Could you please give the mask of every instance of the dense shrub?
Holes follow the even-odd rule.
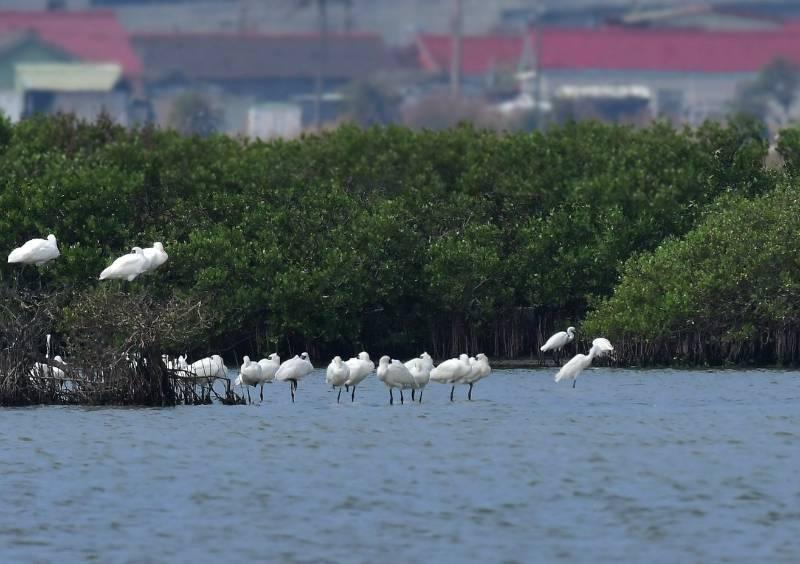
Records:
[[[0,267],[3,283],[73,289],[95,286],[99,271],[131,246],[163,241],[171,260],[155,275],[134,283],[161,299],[176,297],[201,301],[212,323],[196,349],[253,353],[277,346],[283,354],[307,348],[312,354],[347,353],[366,347],[400,355],[428,349],[442,355],[479,348],[494,356],[531,355],[540,334],[582,318],[591,300],[612,293],[623,260],[659,245],[664,238],[686,234],[720,193],[754,196],[770,189],[775,180],[761,167],[766,148],[756,125],[746,122],[679,130],[660,123],[643,129],[595,123],[568,124],[542,133],[500,135],[467,127],[437,132],[391,127],[364,130],[350,126],[294,141],[252,142],[218,135],[186,137],[148,127],[128,132],[104,119],[92,125],[61,115],[0,126],[0,248],[10,249],[29,238],[52,232],[58,236],[63,257],[37,275],[32,269]]]

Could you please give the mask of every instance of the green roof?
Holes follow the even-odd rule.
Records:
[[[110,91],[115,87],[122,75],[121,65],[110,63],[95,64],[89,63],[25,63],[14,65],[15,73],[15,86],[18,91],[28,91],[32,90],[45,91],[75,92],[84,91]]]

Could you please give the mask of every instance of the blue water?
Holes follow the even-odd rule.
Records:
[[[355,403],[336,404],[319,371],[300,383],[297,402],[291,405],[288,384],[267,385],[263,405],[182,407],[169,409],[92,409],[53,407],[0,410],[0,482],[3,504],[0,513],[0,561],[201,562],[219,561],[332,562],[796,562],[800,561],[800,374],[774,371],[731,372],[618,371],[595,369],[583,374],[576,388],[552,383],[552,371],[498,370],[475,387],[475,400],[467,403],[465,389],[456,390],[456,403],[448,402],[449,387],[429,385],[422,404],[388,406],[386,388],[372,376],[358,390]]]

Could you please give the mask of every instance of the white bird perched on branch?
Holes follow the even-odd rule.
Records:
[[[562,349],[573,341],[575,336],[575,327],[568,327],[566,331],[558,332],[554,334],[540,347],[540,351],[546,352],[551,350],[558,354]]]
[[[351,402],[354,402],[355,389],[359,383],[365,379],[375,368],[374,363],[367,352],[363,351],[356,357],[351,358],[346,361],[349,371],[349,375],[348,379],[345,383],[345,387],[352,387],[351,394]]]
[[[122,256],[116,259],[112,264],[102,271],[99,277],[100,280],[111,279],[123,279],[128,281],[132,281],[139,275],[146,271],[149,266],[149,261],[144,254],[140,247],[134,247],[133,252]]]
[[[389,388],[390,394],[390,405],[393,405],[393,398],[392,389],[396,388],[400,389],[401,405],[404,401],[402,390],[408,388],[413,388],[416,384],[414,378],[406,366],[398,360],[393,360],[388,356],[385,355],[381,357],[377,371],[377,377]]]
[[[57,258],[60,254],[57,245],[56,237],[52,234],[49,234],[46,239],[36,238],[29,240],[20,247],[14,249],[8,256],[8,263],[12,263],[33,264],[37,266],[41,266],[48,262]]]
[[[298,381],[313,371],[313,367],[307,352],[303,352],[299,357],[296,355],[281,364],[275,375],[275,380],[280,381],[286,381],[290,382],[290,388],[293,403],[295,400],[295,390],[297,389]]]
[[[349,377],[350,373],[348,365],[344,362],[340,356],[335,356],[327,367],[326,374],[326,383],[334,388],[339,388],[337,398],[337,403],[339,403],[342,389]]]
[[[165,251],[161,242],[154,242],[152,247],[144,248],[143,253],[148,261],[147,269],[143,273],[148,273],[153,271],[166,262],[168,258],[168,255]]]
[[[593,340],[592,345],[589,351],[588,355],[580,354],[576,355],[559,370],[554,379],[556,383],[563,379],[573,379],[573,388],[575,387],[578,375],[585,369],[591,365],[593,359],[597,356],[602,356],[613,351],[613,347],[608,339],[600,337]]]

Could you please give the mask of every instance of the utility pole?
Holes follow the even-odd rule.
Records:
[[[326,68],[327,56],[328,30],[328,25],[327,0],[316,0],[318,17],[319,49],[315,82],[314,111],[314,120],[315,128],[319,131],[322,125],[322,100],[324,92],[324,76]]]
[[[451,96],[456,97],[460,96],[462,58],[462,42],[463,20],[463,5],[462,0],[453,0],[453,8],[451,26],[451,54],[450,77],[450,84]]]
[[[541,21],[544,10],[542,0],[537,0],[534,10],[534,24],[535,44],[534,49],[535,53],[534,60],[534,107],[536,123],[536,129],[541,129],[542,111],[542,86],[541,73],[542,67],[541,63],[542,47],[542,30]]]

